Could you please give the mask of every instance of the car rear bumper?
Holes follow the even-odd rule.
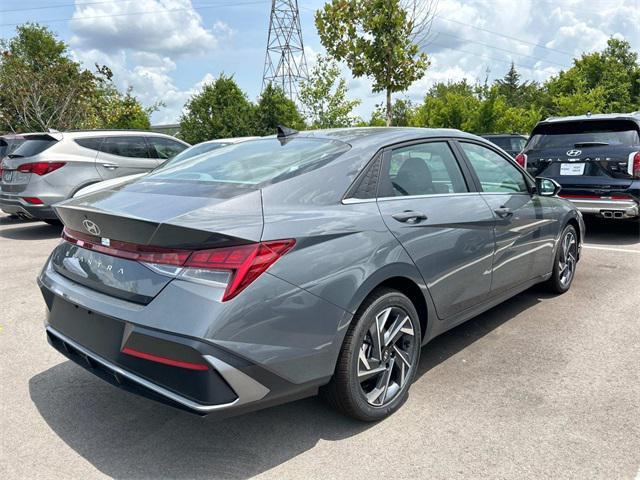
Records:
[[[318,377],[297,383],[277,373],[275,369],[255,361],[242,354],[198,336],[191,336],[173,331],[162,330],[108,315],[87,305],[78,292],[89,291],[77,284],[74,289],[64,288],[69,282],[46,266],[38,280],[47,308],[46,331],[49,343],[61,353],[90,372],[117,387],[198,415],[229,416],[316,394],[319,386],[328,382],[328,377]],[[104,297],[100,293],[92,292],[93,297]],[[124,304],[123,300],[113,299],[115,303]]]
[[[0,194],[0,210],[8,214],[22,217],[30,219],[40,219],[45,220],[58,218],[50,204],[34,205],[27,202],[21,197],[14,195]]]
[[[625,200],[619,199],[586,199],[566,198],[576,206],[578,210],[584,214],[598,215],[607,218],[632,218],[637,217],[640,213],[638,202],[632,199]]]

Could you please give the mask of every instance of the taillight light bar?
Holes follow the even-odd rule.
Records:
[[[200,269],[226,272],[229,276],[223,296],[222,301],[230,300],[237,295],[269,268],[275,262],[295,245],[295,239],[285,239],[203,250],[186,250],[135,244],[116,240],[110,240],[108,245],[102,244],[102,239],[64,228],[62,236],[65,240],[80,247],[117,257],[158,265],[169,265],[183,267],[187,270],[194,271]],[[194,278],[193,274],[185,277]]]
[[[32,162],[19,165],[17,168],[18,171],[24,173],[32,173],[40,176],[48,174],[64,166],[67,162]]]

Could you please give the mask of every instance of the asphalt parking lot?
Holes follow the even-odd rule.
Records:
[[[17,221],[0,215],[0,346],[1,440],[0,477],[5,478],[249,478],[461,478],[567,478],[640,479],[640,231],[632,224],[588,222],[587,243],[571,291],[556,298],[534,288],[434,340],[422,350],[419,376],[403,409],[379,424],[361,424],[338,415],[315,398],[216,422],[190,415],[117,390],[68,361],[47,345],[42,325],[45,307],[35,282],[36,275],[59,237],[60,229],[42,223]]]

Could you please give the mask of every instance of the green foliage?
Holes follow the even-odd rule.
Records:
[[[106,67],[100,67],[96,74],[84,69],[70,58],[67,45],[57,39],[49,29],[35,24],[26,24],[18,27],[14,38],[0,41],[1,54],[0,62],[0,131],[30,132],[52,129],[63,130],[77,128],[133,128],[146,129],[150,127],[149,116],[159,105],[144,109],[129,88],[124,95],[118,91],[111,81],[111,71]]]
[[[414,103],[407,99],[396,99],[393,103],[392,110],[391,126],[412,126],[415,120],[416,110]],[[382,104],[378,104],[368,123],[368,126],[386,126],[386,107]]]
[[[0,40],[0,48],[2,55],[0,62],[0,103],[2,107],[0,114],[0,130],[10,130],[19,132],[32,131],[42,131],[50,128],[61,129],[77,128],[84,126],[91,113],[92,98],[95,94],[94,75],[69,58],[68,50],[65,43],[56,39],[54,34],[45,27],[32,24],[18,26],[16,36],[8,40]]]
[[[254,108],[247,98],[246,94],[240,89],[232,77],[221,74],[214,82],[206,85],[201,92],[192,96],[185,106],[185,111],[180,119],[180,127],[181,137],[187,142],[193,144],[212,139],[251,135],[254,116]]]
[[[298,130],[303,130],[305,127],[304,120],[298,110],[295,103],[289,99],[281,88],[270,83],[264,89],[255,108],[254,135],[268,135],[275,134],[278,125],[283,125]]]
[[[315,13],[315,21],[322,45],[334,59],[346,62],[354,77],[368,76],[373,79],[373,92],[386,91],[386,124],[391,125],[392,110],[391,93],[406,91],[414,81],[422,78],[429,63],[426,54],[419,51],[419,46],[414,42],[417,25],[399,0],[331,0]]]
[[[347,83],[340,75],[338,64],[326,57],[318,57],[317,61],[309,76],[309,79],[301,83],[299,97],[309,119],[311,128],[331,128],[348,127],[354,124],[355,120],[352,114],[353,109],[360,104],[360,100],[347,100]]]

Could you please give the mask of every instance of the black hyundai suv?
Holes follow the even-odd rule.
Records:
[[[516,161],[525,167],[534,177],[539,176],[554,179],[563,187],[559,195],[574,202],[581,212],[607,218],[619,219],[638,218],[640,198],[640,111],[628,114],[601,114],[567,117],[552,117],[538,123],[534,128],[530,138],[522,152],[516,156]]]

